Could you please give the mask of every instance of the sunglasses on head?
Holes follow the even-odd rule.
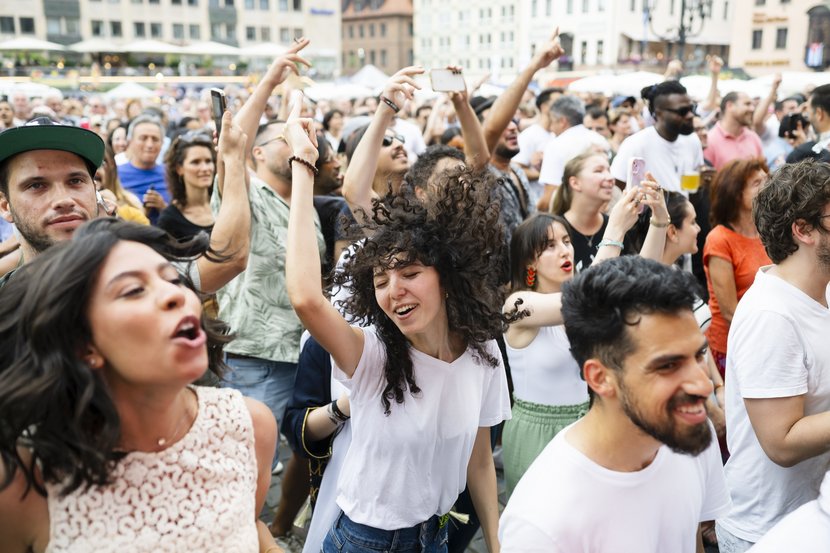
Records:
[[[686,117],[690,113],[697,115],[697,104],[690,104],[692,105],[682,107],[675,109],[667,108],[663,108],[664,110],[669,112],[674,113],[681,117]]]
[[[202,142],[206,142],[212,145],[213,143],[213,139],[211,135],[207,132],[203,130],[192,130],[178,136],[178,140],[183,143]]]
[[[394,140],[397,139],[401,144],[405,144],[405,138],[401,135],[396,134],[392,135],[385,135],[382,142],[382,147],[387,147],[391,146]]]

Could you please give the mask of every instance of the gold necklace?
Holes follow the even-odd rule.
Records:
[[[186,400],[184,417],[180,417],[176,427],[169,438],[162,437],[157,439],[157,446],[161,448],[174,441],[178,438],[182,429],[185,425],[189,426],[188,422],[192,423],[193,418],[190,412],[189,404],[190,402]]]

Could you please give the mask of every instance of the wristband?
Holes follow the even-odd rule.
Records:
[[[331,423],[338,427],[342,425],[345,421],[340,419],[333,411],[332,404],[328,404],[326,407],[326,413]]]
[[[608,239],[602,239],[597,246],[598,249],[604,246],[613,246],[621,249],[621,251],[624,247],[624,243],[616,240]]]
[[[667,228],[670,223],[670,221],[661,222],[657,220],[653,217],[651,217],[649,222],[651,226],[653,226],[659,228]]]
[[[293,169],[292,162],[296,161],[307,167],[311,171],[315,177],[318,176],[319,171],[314,164],[298,156],[292,155],[288,160],[289,167]]]
[[[393,112],[397,114],[400,110],[400,107],[396,104],[390,99],[382,95],[381,94],[380,98],[389,108],[393,110]]]
[[[337,404],[337,400],[334,400],[330,405],[333,413],[341,422],[345,422],[349,420],[350,416],[342,412]]]

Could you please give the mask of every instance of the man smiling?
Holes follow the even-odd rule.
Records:
[[[534,462],[513,493],[501,520],[502,553],[565,552],[665,552],[692,553],[699,545],[698,524],[729,511],[729,501],[718,451],[704,405],[712,390],[704,360],[707,345],[693,314],[695,284],[691,275],[639,257],[627,256],[594,265],[563,288],[562,311],[571,348],[589,388],[591,406],[587,415],[558,434]]]

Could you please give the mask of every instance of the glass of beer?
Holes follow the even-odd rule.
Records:
[[[692,193],[697,192],[700,186],[700,173],[696,171],[688,171],[681,176],[681,188],[686,191]]]

